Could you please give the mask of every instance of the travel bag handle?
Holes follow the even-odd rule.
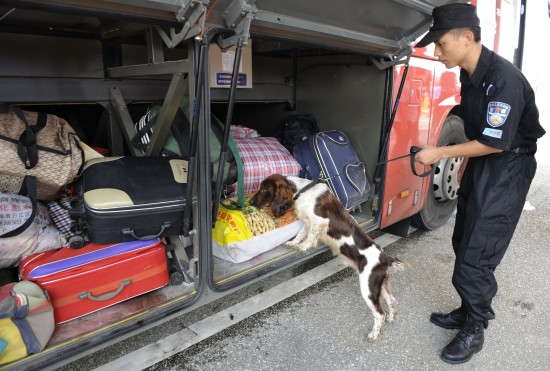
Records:
[[[22,110],[17,107],[11,107],[11,109],[24,124],[26,129],[22,133],[18,139],[18,143],[17,152],[20,159],[24,164],[26,169],[32,169],[38,162],[38,152],[36,134],[44,128],[47,122],[47,115],[43,113],[38,113],[36,125],[31,126],[28,122]]]
[[[171,222],[166,222],[161,225],[161,228],[158,234],[154,235],[144,236],[141,237],[136,235],[133,229],[131,228],[125,228],[121,230],[122,234],[131,236],[135,239],[142,240],[150,240],[159,237],[163,234],[165,230],[171,226]]]
[[[124,288],[132,283],[132,279],[126,279],[122,281],[121,281],[117,289],[113,291],[99,296],[95,296],[90,292],[89,291],[80,293],[77,295],[78,299],[84,300],[85,299],[89,299],[95,301],[104,301],[109,300],[121,293]]]

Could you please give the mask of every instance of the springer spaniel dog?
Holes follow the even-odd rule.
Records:
[[[251,199],[251,204],[258,207],[270,207],[275,217],[283,215],[294,205],[297,217],[302,221],[304,225],[295,238],[284,244],[301,252],[305,252],[317,245],[319,240],[329,246],[335,255],[342,256],[348,265],[352,267],[358,272],[362,296],[374,315],[374,325],[368,336],[368,341],[376,341],[380,334],[384,321],[391,322],[397,319],[396,300],[392,295],[388,271],[391,266],[402,270],[407,263],[386,254],[362,229],[355,220],[346,210],[340,201],[330,191],[326,184],[315,181],[294,177],[276,174],[270,176],[263,180],[259,190]],[[386,315],[381,301],[382,296],[389,308]]]

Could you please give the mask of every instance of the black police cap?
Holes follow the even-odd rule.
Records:
[[[476,7],[470,4],[458,3],[453,3],[433,8],[432,14],[433,20],[433,24],[426,36],[418,42],[415,47],[424,47],[436,41],[451,29],[470,27],[476,27],[480,26],[480,21],[477,15]]]

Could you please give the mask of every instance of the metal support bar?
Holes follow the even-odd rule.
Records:
[[[155,126],[152,137],[146,152],[146,156],[158,156],[160,153],[165,143],[176,114],[183,97],[187,90],[188,86],[186,83],[185,73],[177,73],[173,75],[172,80],[165,98],[162,107],[156,120]]]
[[[110,148],[111,156],[124,156],[124,142],[122,132],[114,111],[112,104],[108,101],[101,101],[97,102],[104,107],[105,111],[101,118],[100,124],[103,123],[107,126],[108,148]],[[106,124],[104,120],[107,120]]]
[[[160,63],[165,61],[164,57],[164,53],[162,41],[158,34],[152,27],[148,27],[146,31],[147,51],[148,59],[147,59],[149,63]]]
[[[109,78],[138,77],[143,76],[147,76],[170,75],[175,73],[188,72],[190,67],[189,60],[180,60],[176,61],[168,61],[160,63],[155,63],[118,67],[107,68],[107,73]]]
[[[111,104],[117,119],[119,123],[123,133],[126,142],[130,144],[129,147],[130,151],[133,156],[143,156],[142,151],[138,149],[131,145],[132,138],[135,136],[136,132],[135,128],[121,92],[116,86],[110,88],[109,93]]]

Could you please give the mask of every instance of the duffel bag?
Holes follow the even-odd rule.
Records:
[[[0,351],[0,366],[42,351],[46,346],[53,333],[55,325],[54,321],[53,308],[47,295],[37,284],[29,281],[22,281],[17,283],[13,283],[0,287],[0,341],[4,346]]]
[[[22,111],[19,107],[0,105],[0,191],[19,195],[25,176],[34,176],[36,180],[37,198],[41,200],[51,200],[57,198],[62,188],[76,179],[82,167],[84,155],[79,139],[72,127],[64,119],[48,114]]]

